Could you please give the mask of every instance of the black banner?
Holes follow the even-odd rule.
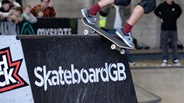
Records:
[[[38,21],[37,22],[32,24],[26,21],[23,22],[19,24],[19,31],[20,35],[66,35],[77,34],[77,19],[60,18],[38,18]]]
[[[110,50],[111,42],[103,38],[95,36],[54,36],[50,37],[46,36],[32,36],[28,37],[24,36],[20,36],[22,44],[29,76],[34,99],[36,103],[137,103],[137,100],[132,79],[126,56],[122,55],[117,50]]]

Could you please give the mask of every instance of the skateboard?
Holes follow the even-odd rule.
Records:
[[[112,35],[105,31],[101,29],[95,25],[88,23],[86,19],[84,18],[83,18],[81,19],[84,24],[89,27],[92,31],[84,30],[84,35],[86,35],[90,32],[94,32],[94,31],[98,33],[100,35],[104,37],[113,43],[111,46],[112,51],[113,50],[117,50],[120,51],[121,54],[125,54],[125,49],[135,49],[133,48],[127,47],[129,46],[125,43],[117,36]]]

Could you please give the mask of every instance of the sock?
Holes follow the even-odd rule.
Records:
[[[127,23],[123,26],[124,33],[127,34],[130,32],[133,26]]]
[[[89,14],[92,15],[96,15],[97,13],[101,8],[97,2],[96,4],[92,6],[89,10]]]

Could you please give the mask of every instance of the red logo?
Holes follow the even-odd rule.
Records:
[[[28,85],[19,75],[18,73],[23,59],[15,60],[17,61],[12,61],[12,58],[9,47],[8,48],[0,49],[0,93],[12,90],[23,87]]]

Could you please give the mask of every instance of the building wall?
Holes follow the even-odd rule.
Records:
[[[153,14],[155,13],[149,13],[151,14],[144,15],[142,19],[134,26],[132,31],[135,35],[136,34],[140,33],[141,34],[135,37],[138,41],[138,43],[144,43],[152,48],[159,48],[160,44],[160,20]],[[55,15],[58,17],[75,18],[79,18],[83,17],[81,15],[80,9],[86,7],[90,6],[99,0],[52,0],[57,14]],[[181,40],[183,44],[184,42],[184,31],[183,27],[184,23],[184,12],[178,20],[178,35],[180,42]],[[40,0],[23,0],[23,4],[30,4],[32,7],[40,3]],[[79,20],[79,34],[82,34],[84,29],[86,29],[86,27],[80,22],[80,18]],[[182,0],[175,0],[175,2],[179,3],[182,8],[184,7],[184,1]],[[132,6],[132,8],[136,6],[137,2],[137,0],[132,0],[131,4]],[[157,0],[157,4],[158,4],[165,0]]]
[[[138,41],[139,43],[142,42],[151,47],[152,48],[159,48],[160,46],[160,19],[159,19],[155,16],[153,12],[151,13],[143,16],[143,17],[133,28],[133,33],[138,34],[136,33],[141,33],[141,35],[140,35],[136,37],[135,37]],[[183,44],[184,42],[184,27],[183,29],[184,21],[184,12],[178,20],[178,37],[180,41],[182,41]],[[180,7],[181,5],[182,11],[184,6],[184,1],[182,0],[175,0],[176,3],[179,3]],[[134,1],[132,0],[132,9],[137,3],[137,1]],[[157,0],[157,5],[164,1],[165,0]]]

